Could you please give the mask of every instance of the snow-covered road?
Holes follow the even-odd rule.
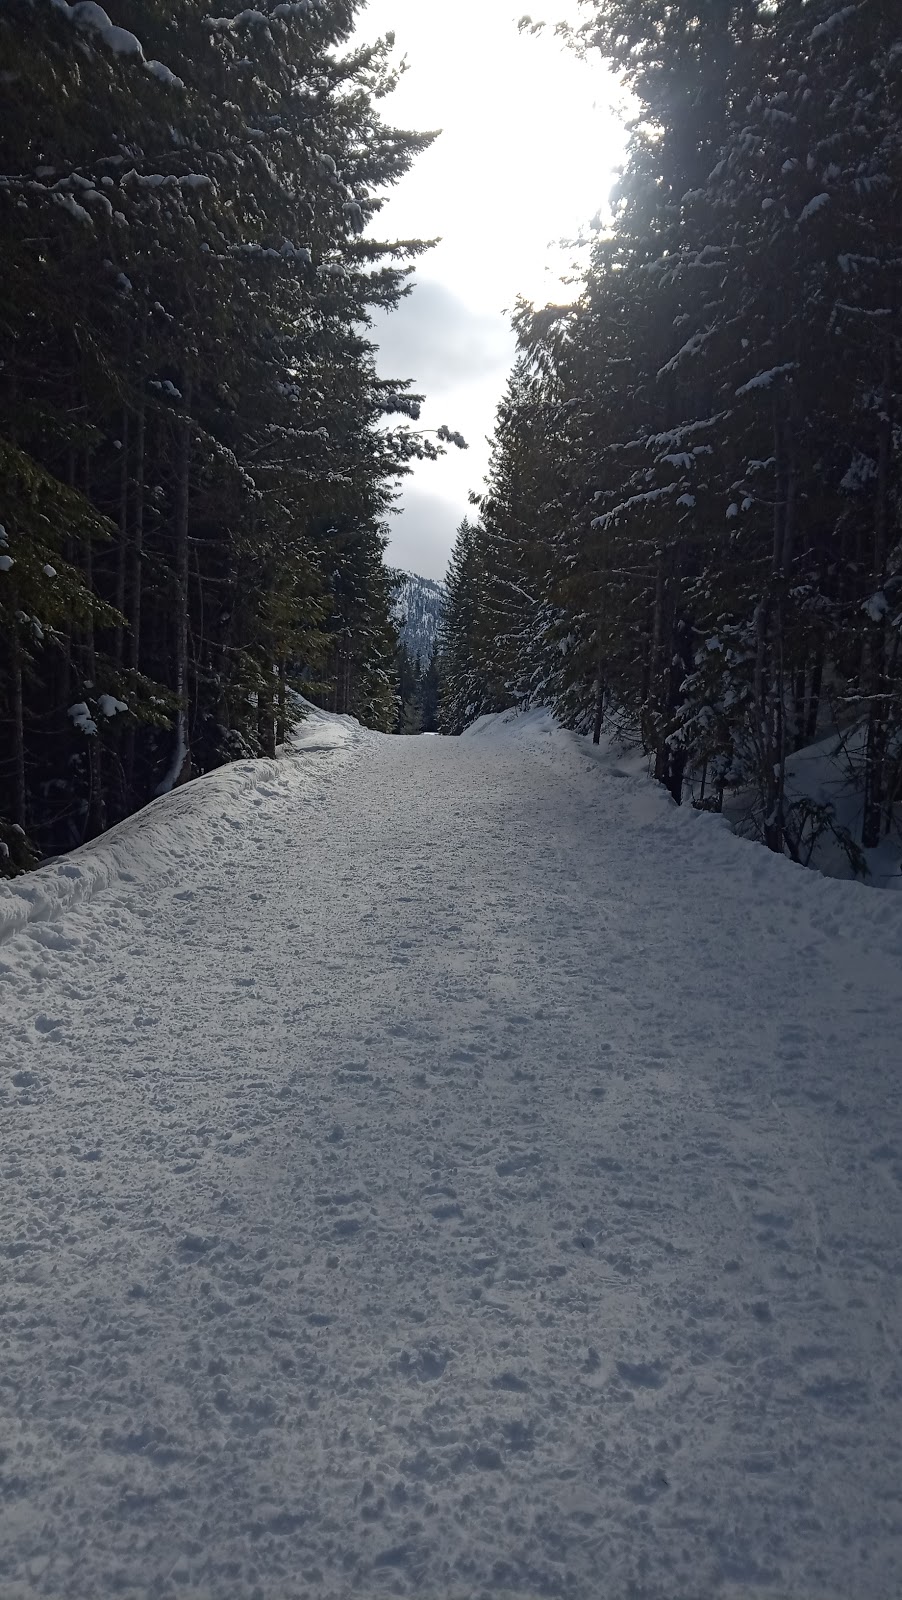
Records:
[[[898,1599],[902,1573],[902,898],[820,879],[735,838],[536,717],[459,740],[380,738],[319,717],[296,755],[215,775],[163,801],[92,848],[4,892],[12,932],[0,953],[0,1594],[4,1599],[315,1600],[396,1595],[422,1600],[564,1596],[572,1600]]]

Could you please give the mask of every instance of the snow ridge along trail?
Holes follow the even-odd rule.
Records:
[[[279,763],[244,764],[190,786],[69,860],[90,886],[69,900],[63,864],[6,891],[10,935],[0,947],[0,1594],[4,1599],[333,1600],[394,1595],[426,1600],[561,1596],[571,1600],[895,1600],[902,1591],[902,1086],[902,924],[897,897],[820,879],[736,840],[537,717],[484,724],[463,740],[381,738],[319,715]]]

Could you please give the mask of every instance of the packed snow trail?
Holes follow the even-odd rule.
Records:
[[[896,1599],[902,1591],[902,1127],[900,897],[822,880],[729,835],[537,718],[492,724],[461,740],[379,738],[320,717],[317,737],[277,763],[244,764],[171,796],[84,852],[5,892],[14,932],[1,946],[0,1596],[76,1600],[325,1600],[396,1595],[425,1600],[562,1596],[578,1600]]]

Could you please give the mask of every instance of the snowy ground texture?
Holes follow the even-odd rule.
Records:
[[[902,1588],[902,899],[813,875],[738,839],[537,716],[484,722],[465,739],[383,738],[319,714],[280,761],[237,765],[160,801],[97,844],[2,891],[8,934],[0,950],[0,1596],[94,1600],[328,1600],[396,1595],[425,1600],[563,1596],[576,1600],[897,1600]]]

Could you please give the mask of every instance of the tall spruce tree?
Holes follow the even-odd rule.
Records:
[[[62,850],[98,832],[148,798],[235,754],[271,750],[286,731],[288,685],[380,727],[390,727],[395,705],[392,587],[383,559],[392,486],[414,457],[444,448],[416,434],[417,400],[407,384],[379,378],[366,328],[372,310],[396,305],[421,245],[380,241],[376,227],[384,195],[432,138],[386,127],[378,108],[394,82],[389,41],[349,49],[357,1],[228,8],[215,18],[200,0],[169,8],[153,0],[119,0],[113,22],[100,8],[43,0],[9,0],[0,13],[5,100],[0,119],[0,200],[4,237],[0,305],[0,522],[0,809],[10,871],[22,829],[42,852]]]
[[[596,733],[611,706],[639,731],[661,781],[681,800],[689,773],[697,803],[720,805],[730,787],[756,795],[752,823],[769,846],[802,857],[812,828],[833,826],[829,811],[787,795],[787,763],[796,750],[832,729],[843,740],[864,797],[859,842],[872,847],[895,821],[902,777],[902,565],[899,414],[902,59],[897,22],[883,0],[838,9],[828,0],[673,0],[607,0],[603,7],[586,2],[586,22],[568,37],[582,51],[598,49],[630,88],[638,107],[610,231],[598,241],[579,297],[571,307],[520,310],[522,418],[512,432],[508,401],[499,412],[494,469],[504,507],[505,542],[484,542],[473,637],[481,639],[483,679],[500,669],[520,695],[548,699],[568,723]],[[509,677],[511,629],[497,602],[505,588],[526,597],[517,674]],[[521,441],[532,433],[537,453],[525,457]]]

